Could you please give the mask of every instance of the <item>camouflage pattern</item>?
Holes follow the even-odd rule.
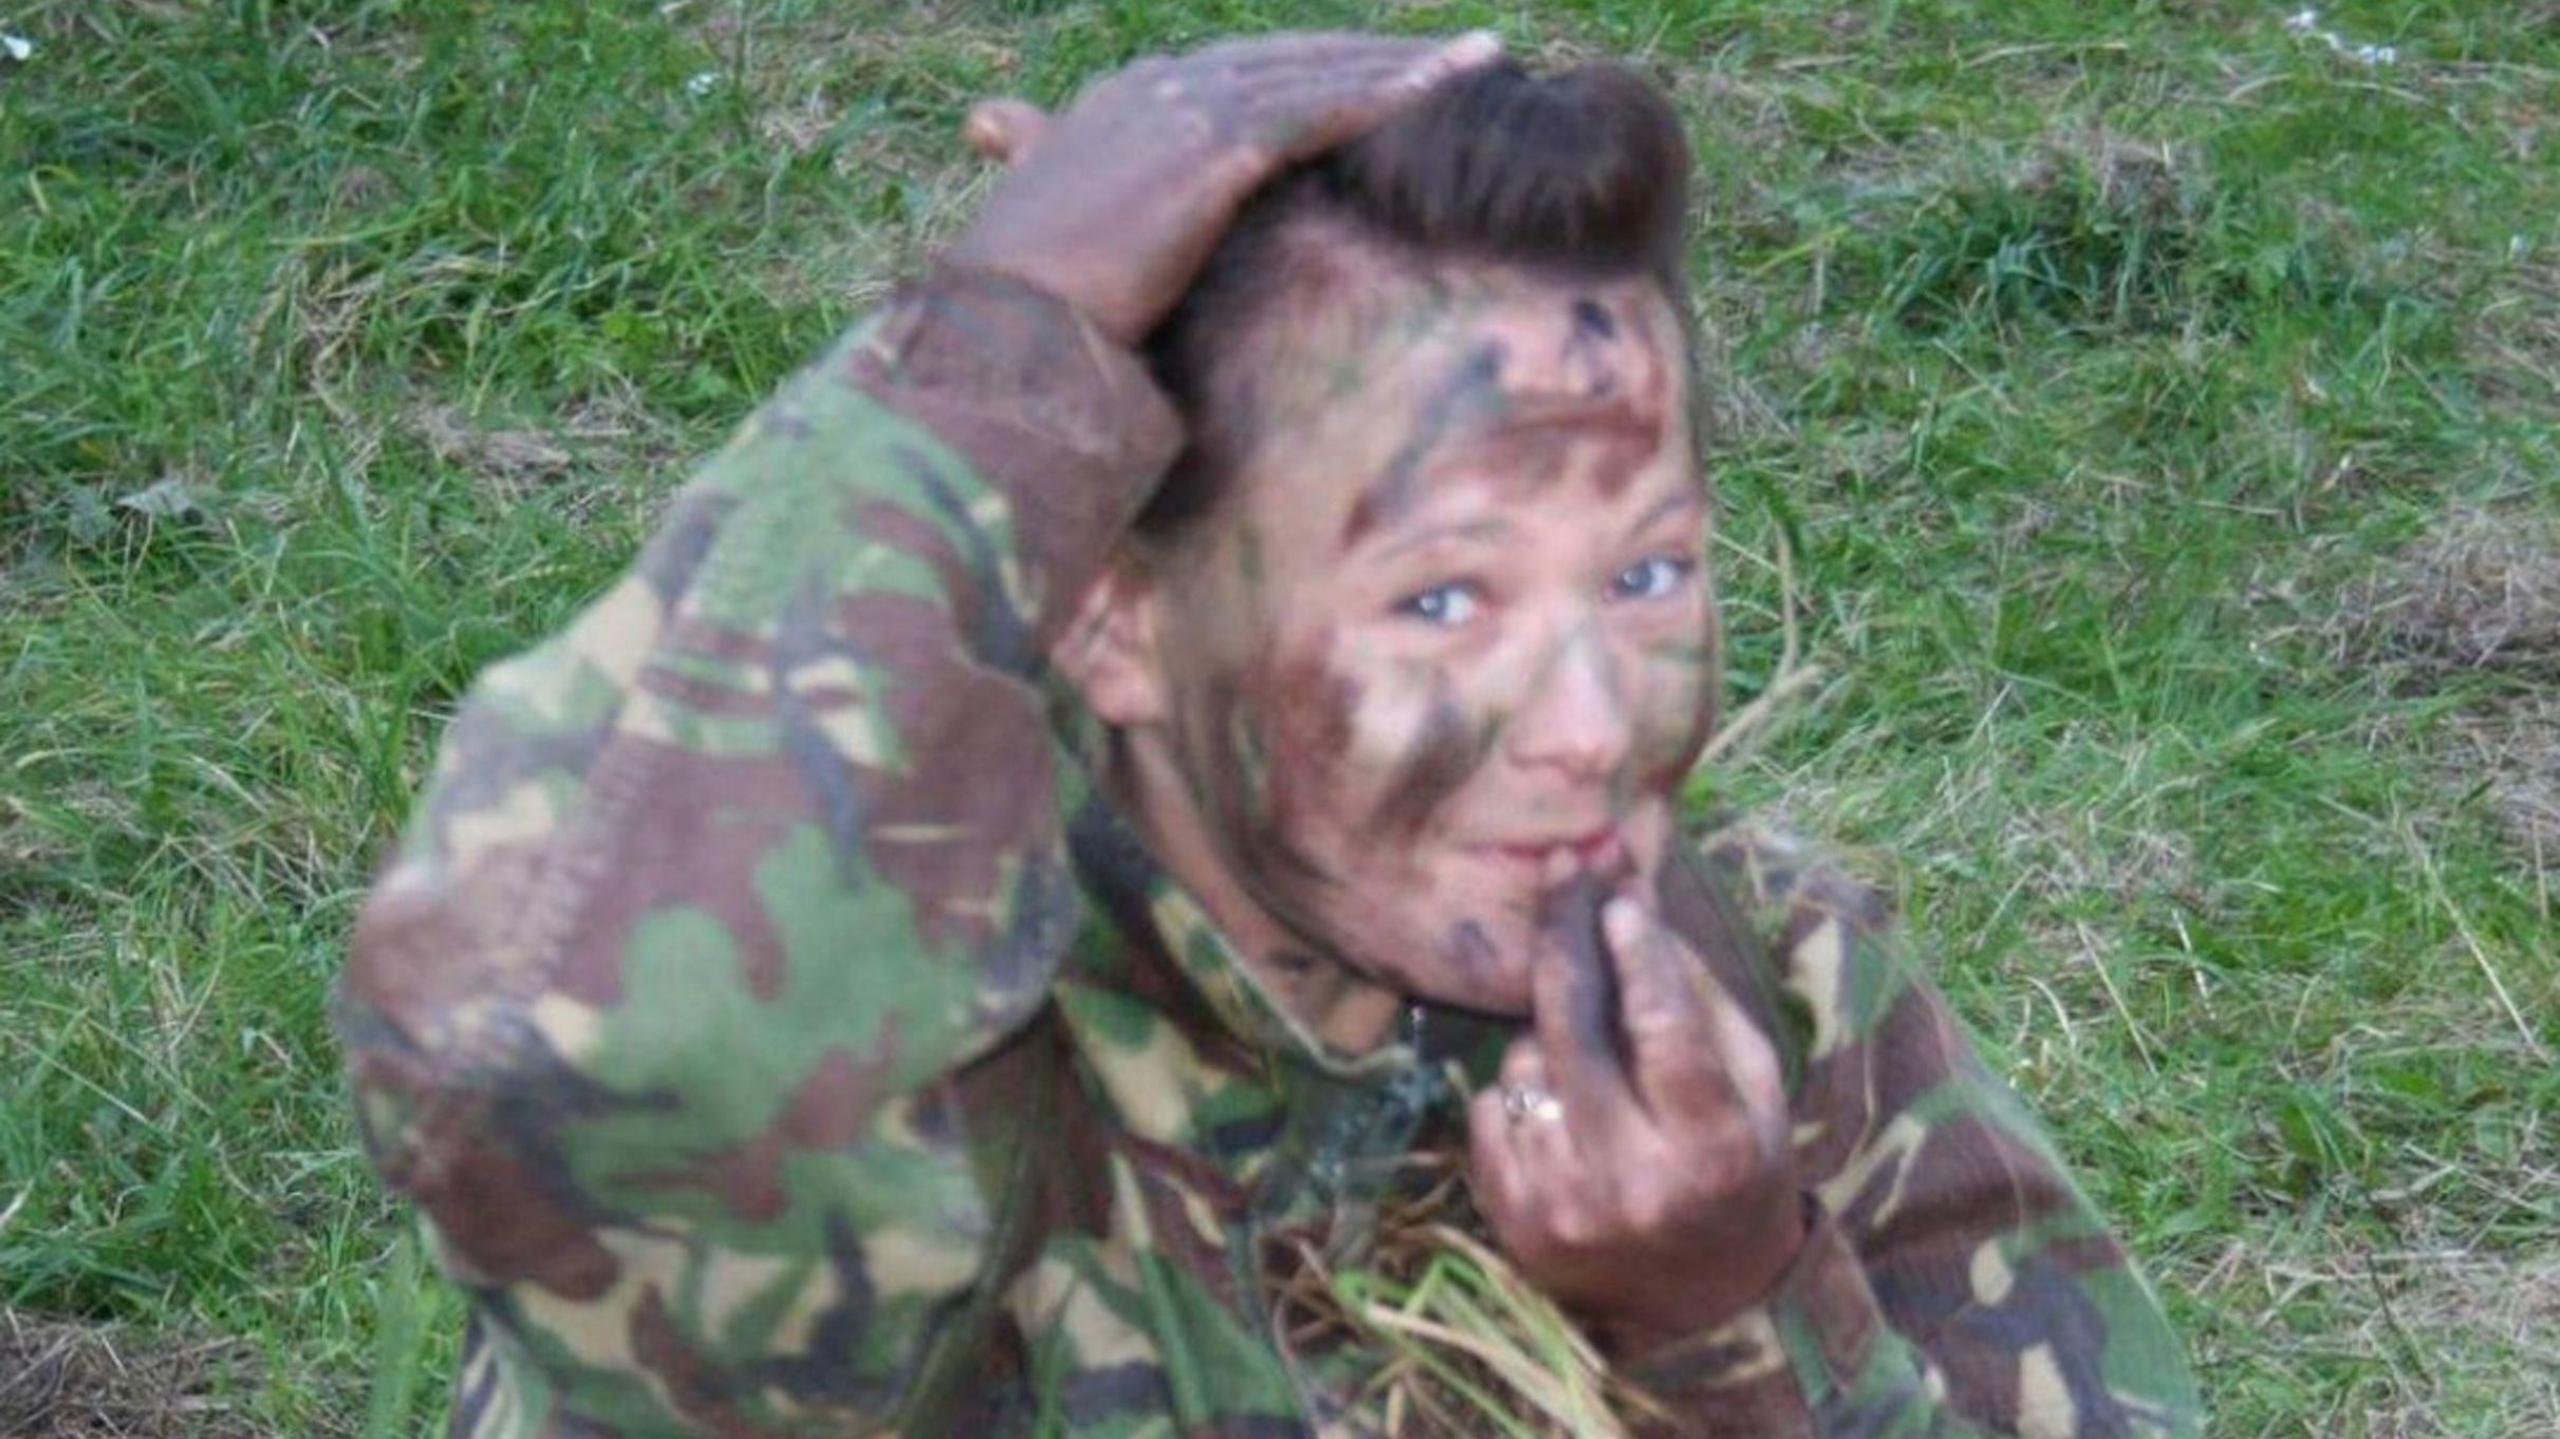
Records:
[[[1345,1403],[1360,1356],[1289,1354],[1274,1330],[1269,1270],[1301,1240],[1356,1256],[1364,1213],[1412,1176],[1404,1155],[1461,1143],[1465,1091],[1488,1080],[1505,1034],[1490,1022],[1415,1006],[1399,1042],[1362,1057],[1333,1052],[1284,1015],[1088,783],[1080,721],[1041,675],[1042,646],[1177,443],[1177,424],[1136,363],[1063,306],[1006,279],[949,268],[903,294],[762,409],[682,493],[635,568],[553,640],[483,676],[450,731],[419,811],[363,915],[338,1007],[368,1149],[474,1307],[449,1432],[467,1439],[920,1435],[1279,1436],[1369,1432]],[[1761,1307],[1634,1367],[1695,1433],[2114,1435],[2193,1432],[2195,1394],[2158,1309],[2014,1097],[1985,1073],[1872,895],[1756,828],[1723,825],[1665,886],[1664,913],[1705,952],[1727,954],[1788,1059],[1814,1238]]]

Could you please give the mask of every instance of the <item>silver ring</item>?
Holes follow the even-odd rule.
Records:
[[[1501,1091],[1501,1102],[1504,1115],[1515,1122],[1525,1119],[1544,1121],[1561,1121],[1564,1113],[1561,1101],[1551,1092],[1543,1088],[1526,1085],[1506,1085]]]

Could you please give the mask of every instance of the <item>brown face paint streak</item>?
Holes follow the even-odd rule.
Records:
[[[1286,876],[1301,883],[1328,882],[1320,869],[1285,840],[1265,747],[1243,688],[1230,678],[1210,680],[1194,724],[1186,726],[1197,759],[1189,765],[1198,802],[1211,830],[1229,847],[1237,866],[1256,886],[1273,876]]]
[[[1667,417],[1658,405],[1625,394],[1596,400],[1578,395],[1512,395],[1500,425],[1466,446],[1473,469],[1484,478],[1502,481],[1511,493],[1535,493],[1569,473],[1578,474],[1604,498],[1615,499],[1651,464],[1667,438]]]
[[[1638,408],[1648,414],[1667,416],[1670,411],[1672,378],[1675,368],[1685,371],[1685,363],[1665,356],[1681,354],[1686,350],[1667,351],[1658,338],[1653,316],[1646,306],[1637,304],[1628,313],[1629,344],[1639,354],[1649,358],[1642,382],[1632,399]]]
[[[1616,499],[1651,464],[1663,441],[1663,426],[1657,421],[1639,431],[1613,430],[1594,438],[1589,471],[1594,488],[1605,498]]]
[[[1610,401],[1602,412],[1605,422],[1589,453],[1589,477],[1600,495],[1615,499],[1651,463],[1668,437],[1670,414],[1666,401],[1671,365],[1658,342],[1650,314],[1640,303],[1629,308],[1623,333],[1608,309],[1585,297],[1574,302],[1571,335],[1567,342],[1567,373],[1572,375],[1577,358],[1587,375],[1592,399]],[[1622,393],[1621,358],[1638,379],[1633,388]]]
[[[1361,695],[1356,681],[1328,670],[1320,658],[1301,657],[1250,672],[1241,684],[1229,680],[1218,686],[1228,710],[1198,782],[1213,792],[1203,802],[1233,854],[1241,883],[1277,913],[1288,914],[1291,894],[1334,887],[1340,882],[1293,841],[1299,807],[1322,803],[1334,787],[1331,767],[1347,750],[1352,715]]]
[[[1402,759],[1371,817],[1371,825],[1391,834],[1409,835],[1420,831],[1442,804],[1465,785],[1491,754],[1501,726],[1498,717],[1472,723],[1455,700],[1445,674],[1435,678],[1433,698],[1418,738]]]
[[[1377,480],[1364,491],[1347,518],[1340,543],[1346,550],[1380,523],[1392,523],[1413,507],[1423,467],[1453,434],[1500,419],[1507,402],[1500,382],[1508,353],[1500,340],[1486,340],[1470,351],[1439,387],[1424,398],[1412,430]]]

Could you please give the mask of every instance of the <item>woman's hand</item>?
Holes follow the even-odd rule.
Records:
[[[1177,58],[1145,58],[1093,84],[1054,117],[1020,101],[990,101],[973,109],[966,131],[976,149],[1011,166],[979,215],[949,252],[954,260],[1014,275],[1073,305],[1115,339],[1133,344],[1171,310],[1248,196],[1282,168],[1356,137],[1452,74],[1486,63],[1500,52],[1495,37],[1480,31],[1453,40],[1429,41],[1346,34],[1300,34],[1225,43]]]
[[[1554,908],[1535,975],[1533,1031],[1513,1042],[1497,1086],[1476,1096],[1470,1110],[1474,1187],[1499,1243],[1530,1280],[1586,1319],[1609,1347],[1629,1355],[1710,1327],[1747,1307],[1769,1288],[1802,1243],[1803,1221],[1791,1158],[1783,1078],[1772,1046],[1691,949],[1634,896],[1620,893],[1593,914],[1599,886],[1587,879]]]

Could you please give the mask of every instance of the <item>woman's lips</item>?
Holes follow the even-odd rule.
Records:
[[[1625,855],[1625,843],[1616,824],[1608,824],[1581,833],[1536,840],[1499,842],[1480,847],[1486,852],[1537,873],[1543,873],[1559,854],[1569,855],[1577,868],[1595,873],[1613,868]]]

